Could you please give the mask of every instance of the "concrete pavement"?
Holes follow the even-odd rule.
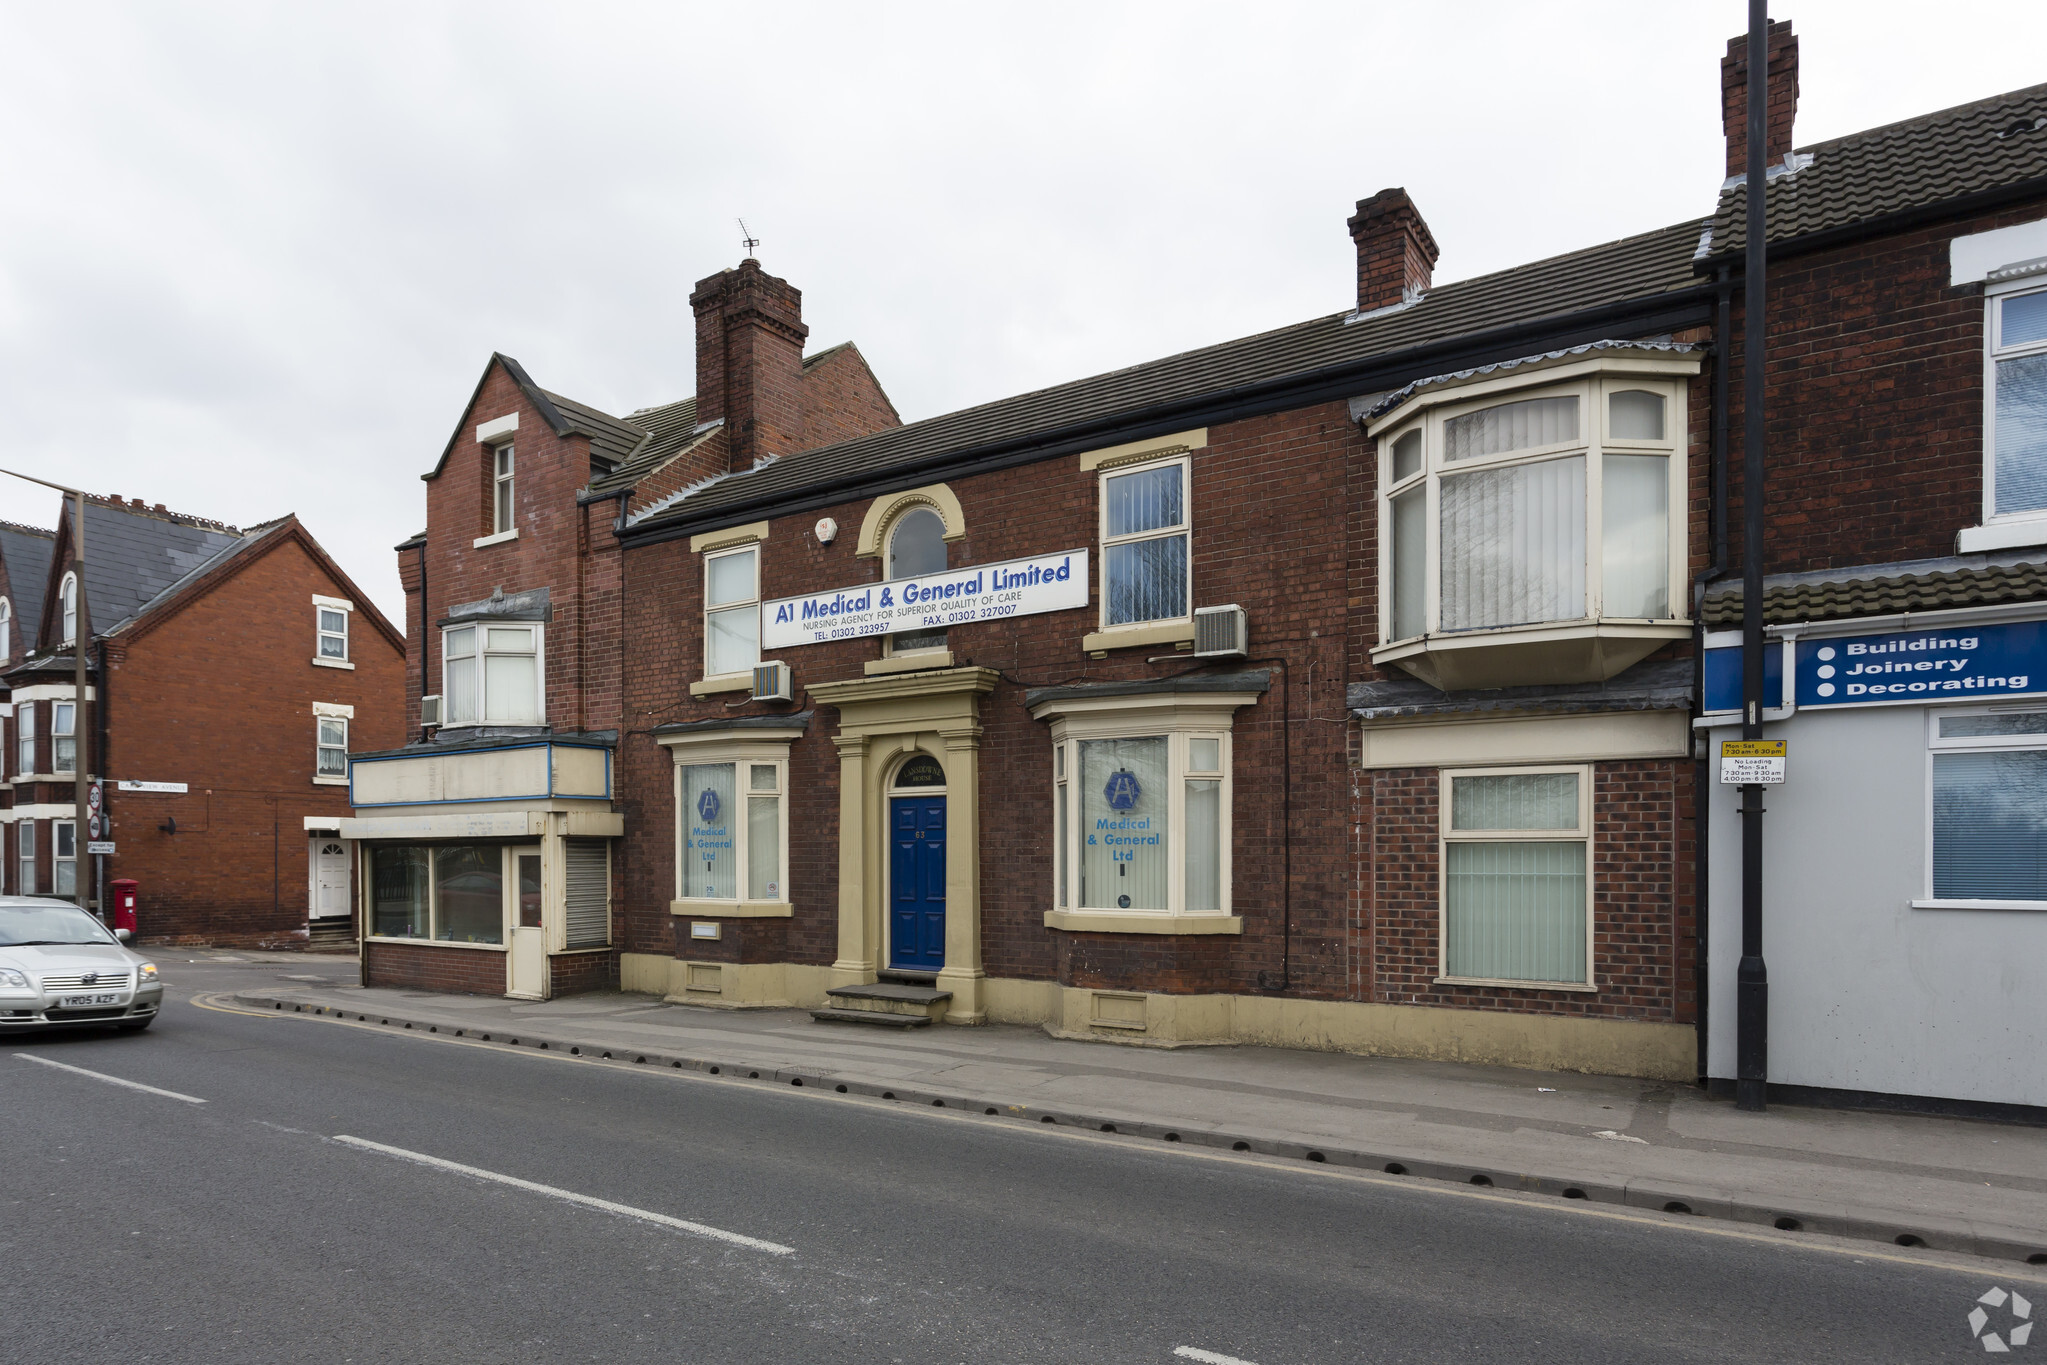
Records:
[[[266,1009],[330,1013],[535,1047],[893,1098],[903,1103],[978,1109],[1038,1121],[1838,1235],[2047,1264],[2047,1129],[1977,1121],[1786,1107],[1751,1116],[1687,1087],[1635,1080],[1245,1047],[1159,1050],[1060,1040],[1023,1028],[934,1029],[905,1034],[814,1023],[804,1011],[729,1011],[670,1005],[653,996],[606,992],[539,1003],[358,988],[341,962],[299,958],[310,981],[269,980],[234,997]]]

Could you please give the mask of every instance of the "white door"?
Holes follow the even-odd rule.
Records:
[[[539,848],[511,848],[507,852],[514,903],[510,950],[508,995],[537,999],[546,997],[548,984],[547,937],[543,911],[542,858]]]
[[[310,840],[311,896],[309,914],[314,919],[346,917],[350,914],[350,859],[348,843],[332,836],[319,836]]]

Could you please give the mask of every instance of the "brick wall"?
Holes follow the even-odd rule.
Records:
[[[363,944],[362,985],[384,989],[412,989],[464,994],[502,996],[506,986],[506,955],[499,951],[370,941]]]
[[[550,995],[557,996],[580,992],[616,988],[618,980],[618,957],[615,951],[587,951],[553,955],[549,959]]]

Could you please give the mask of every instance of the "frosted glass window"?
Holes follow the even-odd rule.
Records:
[[[1425,488],[1417,486],[1392,499],[1392,545],[1393,603],[1391,639],[1402,639],[1421,634],[1426,630],[1427,505]]]
[[[1587,866],[1584,842],[1454,842],[1445,846],[1445,969],[1453,977],[1574,983],[1585,982]]]
[[[1579,773],[1546,773],[1473,776],[1453,776],[1453,829],[1458,831],[1575,830],[1579,828]]]
[[[1441,626],[1446,632],[1581,618],[1585,615],[1585,458],[1578,456],[1444,477],[1441,484]]]
[[[777,768],[771,764],[756,764],[751,766],[750,790],[754,792],[774,792],[778,790]]]
[[[752,601],[755,595],[755,576],[756,550],[750,549],[736,553],[714,557],[707,561],[708,605],[717,606],[740,601]]]
[[[746,672],[760,662],[757,593],[758,549],[750,548],[706,560],[706,674],[723,675]]]
[[[1068,902],[1068,786],[1062,781],[1056,789],[1055,862],[1055,898],[1057,907],[1065,908]]]
[[[734,764],[691,764],[682,768],[682,806],[679,813],[684,828],[683,894],[690,897],[737,900],[737,852],[734,822],[740,814],[734,810]]]
[[[1185,466],[1177,461],[1103,479],[1104,624],[1116,625],[1183,618],[1188,615],[1188,517],[1185,493]]]
[[[484,692],[483,720],[488,723],[536,724],[541,721],[535,632],[531,629],[491,627],[486,630],[483,688]]]
[[[1521,400],[1494,406],[1448,419],[1444,424],[1444,459],[1454,462],[1575,441],[1579,438],[1579,402],[1576,395]]]
[[[1603,457],[1603,612],[1604,616],[1659,619],[1669,616],[1669,567],[1668,458],[1660,455],[1607,455]]]
[[[1170,845],[1167,738],[1160,737],[1080,741],[1081,901],[1082,908],[1167,911]]]
[[[2047,901],[2047,750],[1936,753],[1933,758],[1933,893],[1936,898],[2030,901]]]
[[[1185,906],[1187,912],[1218,911],[1221,907],[1221,781],[1208,779],[1194,779],[1186,782],[1186,827]]]
[[[1953,716],[1941,716],[1938,722],[1940,738],[1945,739],[2015,735],[2047,735],[2047,711],[2034,711]]]
[[[1194,738],[1189,740],[1189,755],[1188,768],[1190,772],[1207,773],[1220,772],[1220,740],[1212,738]]]
[[[774,795],[748,797],[746,854],[749,899],[774,901],[782,899],[780,799]],[[761,790],[756,782],[755,791]]]
[[[1392,479],[1397,484],[1419,471],[1422,465],[1423,451],[1423,432],[1418,428],[1408,432],[1395,441],[1392,450]]]
[[[1609,401],[1609,434],[1613,439],[1660,441],[1665,439],[1665,399],[1661,394],[1644,390],[1625,390],[1611,394]]]

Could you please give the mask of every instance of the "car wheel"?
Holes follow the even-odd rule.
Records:
[[[117,1031],[123,1033],[136,1033],[147,1029],[154,1020],[154,1015],[135,1022],[122,1023],[116,1026]]]

